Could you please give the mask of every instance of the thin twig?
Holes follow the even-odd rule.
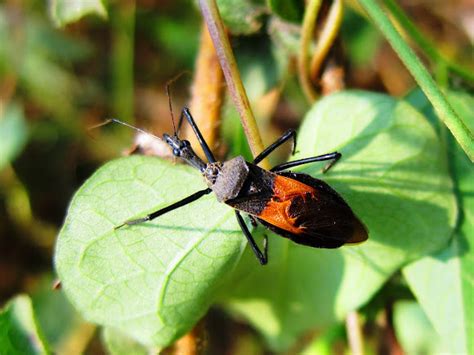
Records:
[[[309,76],[309,49],[311,45],[314,34],[315,25],[321,2],[321,0],[310,0],[306,8],[302,27],[300,49],[298,57],[298,77],[304,94],[309,102],[314,102],[318,96],[318,95],[314,88]]]
[[[414,52],[403,39],[399,32],[395,28],[376,0],[357,0],[359,2],[396,52],[401,60],[415,79],[418,84],[432,104],[438,116],[448,128],[471,160],[474,161],[474,136],[450,105],[445,96],[434,81],[428,71]]]
[[[435,44],[424,35],[410,19],[394,0],[384,0],[385,5],[395,19],[422,51],[435,62],[441,63],[458,75],[469,81],[474,81],[474,71],[470,68],[458,64],[447,58],[437,49]]]
[[[318,39],[316,48],[313,54],[310,66],[310,75],[313,81],[316,82],[322,64],[333,44],[339,32],[343,16],[343,0],[335,0],[332,4],[321,33]]]
[[[363,355],[363,340],[359,317],[358,313],[356,311],[352,311],[347,314],[346,320],[346,330],[348,338],[349,347],[352,355]]]
[[[243,127],[253,156],[258,155],[263,149],[263,145],[256,121],[253,115],[248,98],[243,85],[234,55],[215,1],[216,0],[200,0],[199,2],[202,14],[206,23],[216,51],[230,94],[240,116]],[[268,167],[266,162],[262,162],[264,167]]]

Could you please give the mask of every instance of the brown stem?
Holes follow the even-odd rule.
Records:
[[[192,89],[192,97],[190,105],[190,109],[196,122],[211,150],[215,151],[218,141],[220,122],[220,113],[223,101],[224,87],[224,77],[210,36],[206,27],[202,25],[200,47],[199,52],[196,60],[195,71]],[[203,159],[204,155],[190,126],[186,125],[185,135],[196,149],[199,154]]]
[[[343,12],[343,5],[342,0],[335,0],[331,6],[329,13],[325,21],[324,26],[319,36],[316,48],[313,54],[310,66],[310,75],[314,82],[316,82],[321,66],[336,38],[342,22]]]

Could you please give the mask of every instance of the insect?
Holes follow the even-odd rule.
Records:
[[[287,170],[300,165],[322,161],[331,161],[322,172],[328,171],[341,157],[341,153],[336,152],[283,163],[274,167],[269,171],[257,166],[261,161],[286,141],[293,139],[293,152],[296,144],[296,131],[289,130],[257,156],[252,162],[247,162],[241,155],[224,162],[216,160],[187,107],[182,110],[177,129],[172,136],[164,133],[163,139],[172,150],[173,154],[201,172],[208,187],[168,206],[160,209],[141,218],[126,221],[115,228],[143,223],[193,202],[213,191],[218,201],[233,207],[238,223],[257,259],[263,266],[268,262],[268,241],[265,235],[262,252],[255,241],[243,218],[242,213],[248,214],[253,225],[260,223],[277,234],[303,245],[319,248],[337,248],[345,244],[360,243],[368,238],[367,230],[340,195],[323,181],[302,173],[295,173]],[[207,163],[197,156],[188,141],[179,138],[179,133],[184,117],[190,124],[207,159]],[[112,121],[143,131],[113,118]]]

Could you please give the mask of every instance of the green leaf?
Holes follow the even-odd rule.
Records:
[[[355,11],[348,5],[344,10],[344,16],[341,28],[341,32],[342,40],[346,49],[351,65],[360,66],[371,66],[379,48],[382,43],[382,37],[372,23]]]
[[[310,328],[331,324],[344,317],[348,312],[365,304],[393,273],[409,262],[445,246],[453,230],[457,211],[443,151],[432,127],[423,116],[407,103],[384,95],[353,91],[335,94],[324,98],[307,114],[299,133],[296,159],[337,151],[342,152],[342,159],[325,175],[321,176],[321,167],[313,164],[304,167],[304,172],[323,178],[342,195],[369,229],[369,240],[361,245],[333,250],[319,250],[297,245],[281,238],[269,238],[269,267],[257,269],[249,275],[248,264],[242,263],[237,274],[246,278],[235,283],[231,295],[227,295],[231,308],[243,315],[262,332],[275,349],[285,349],[299,336]]]
[[[254,0],[217,0],[216,2],[223,20],[230,31],[235,35],[250,35],[260,30],[262,26],[262,17],[265,11],[265,7],[262,3],[262,1]]]
[[[63,292],[52,292],[51,287],[53,283],[52,279],[49,275],[43,277],[35,288],[35,292],[32,296],[33,308],[34,306],[37,321],[42,330],[42,333],[50,346],[50,348],[57,353],[60,348],[68,339],[84,322],[74,310],[72,306],[66,298]]]
[[[95,14],[106,19],[107,15],[107,12],[102,0],[50,0],[49,7],[50,15],[56,26],[62,26],[76,21],[89,14]]]
[[[106,345],[108,354],[113,355],[141,355],[154,354],[159,352],[157,350],[151,351],[151,349],[148,349],[115,329],[106,326],[102,334],[103,341]]]
[[[458,227],[448,247],[442,251],[421,259],[404,268],[403,273],[409,285],[434,327],[441,337],[443,344],[450,352],[469,353],[474,347],[474,340],[472,336],[474,329],[474,273],[474,198],[473,190],[474,168],[472,164],[450,136],[450,160],[455,181],[455,186],[461,210],[461,215],[458,222]],[[456,111],[464,116],[467,122],[474,122],[474,113],[470,107],[472,100],[467,94],[449,92],[448,96]],[[420,105],[423,105],[423,101],[419,100]]]
[[[445,94],[451,104],[459,117],[470,131],[470,132],[474,132],[474,96],[466,92],[450,90],[446,90]],[[414,106],[428,118],[435,128],[437,128],[438,134],[441,134],[440,131],[439,119],[431,103],[421,89],[415,88],[406,95],[405,100]]]
[[[304,2],[300,0],[267,0],[268,5],[273,13],[277,14],[280,17],[288,21],[300,23],[302,19],[304,11]]]
[[[29,297],[25,295],[20,295],[11,300],[0,312],[0,347],[2,354],[45,354],[49,353],[45,342],[38,327]]]
[[[97,171],[79,190],[71,203],[66,220],[59,236],[56,249],[55,264],[65,292],[75,306],[85,318],[93,322],[114,327],[144,344],[151,346],[166,346],[188,331],[205,313],[214,300],[214,296],[225,276],[232,271],[245,245],[245,241],[236,224],[234,213],[230,208],[218,203],[214,196],[206,196],[191,204],[164,215],[151,222],[117,229],[113,228],[129,219],[140,217],[179,200],[206,186],[199,173],[186,166],[176,165],[156,158],[135,156],[110,162]]]
[[[27,135],[27,129],[24,121],[23,110],[18,104],[10,104],[5,109],[2,116],[0,116],[0,170],[1,170],[16,157],[23,147],[26,141]]]
[[[312,355],[316,354],[321,355],[330,355],[335,353],[335,345],[337,345],[337,342],[346,342],[347,337],[345,332],[345,328],[339,324],[328,329],[321,334],[320,334],[304,349],[301,352],[302,355]]]
[[[415,301],[400,301],[394,304],[393,319],[396,336],[406,354],[440,354],[442,353],[438,335],[433,328],[430,322],[421,308]]]

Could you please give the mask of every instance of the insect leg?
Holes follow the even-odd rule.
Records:
[[[251,215],[248,215],[249,218],[253,227],[257,227],[258,224],[256,218]]]
[[[177,131],[179,132],[180,128],[182,124],[183,118],[186,118],[193,130],[197,138],[199,143],[203,150],[209,162],[214,163],[212,162],[216,162],[216,160],[213,154],[208,145],[204,139],[191,114],[188,108],[184,107],[181,112],[180,118]]]
[[[318,156],[301,159],[280,164],[272,168],[271,171],[276,172],[288,169],[297,166],[309,163],[321,161],[332,160],[323,170],[323,173],[327,172],[341,157],[341,153],[337,152],[332,152],[334,153],[330,153]]]
[[[293,138],[293,142],[292,153],[293,155],[295,150],[296,144],[296,131],[292,129],[290,129],[287,131],[279,138],[273,143],[265,149],[254,159],[253,164],[257,164],[261,161],[271,153],[278,147],[285,142],[290,139]]]
[[[142,223],[148,221],[152,220],[166,213],[181,207],[190,203],[200,198],[205,195],[209,194],[212,190],[209,188],[202,190],[198,191],[187,197],[168,206],[154,212],[142,218],[127,221],[116,227],[114,229],[120,228],[126,225],[133,225]]]
[[[237,220],[241,229],[248,241],[254,253],[259,261],[261,265],[263,265],[267,264],[268,258],[268,243],[267,236],[264,237],[264,250],[263,254],[260,250],[243,219],[239,212],[236,209],[235,213],[237,218]]]

